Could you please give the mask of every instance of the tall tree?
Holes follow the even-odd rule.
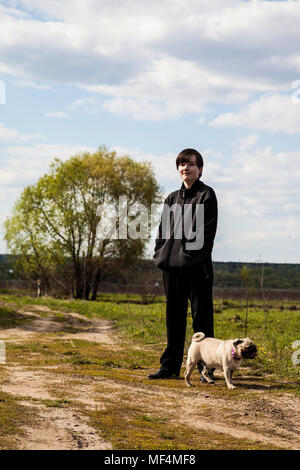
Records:
[[[108,260],[117,259],[119,263],[127,263],[143,256],[151,224],[146,222],[147,236],[133,238],[120,233],[124,220],[133,221],[129,211],[139,203],[149,210],[160,202],[160,191],[150,163],[144,162],[136,162],[127,155],[118,157],[115,152],[109,152],[105,147],[101,147],[93,154],[87,153],[73,156],[65,162],[55,158],[49,172],[41,177],[36,184],[25,188],[15,205],[11,216],[5,223],[7,244],[12,253],[18,255],[19,262],[24,270],[41,279],[43,286],[47,286],[59,266],[71,265],[71,275],[73,294],[75,298],[95,299],[102,276]],[[126,211],[120,216],[120,201],[126,201]],[[116,231],[112,230],[115,225]]]

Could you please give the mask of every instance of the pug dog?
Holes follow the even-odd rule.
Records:
[[[201,374],[208,383],[214,383],[208,373],[211,368],[223,370],[226,383],[229,389],[234,389],[235,387],[232,383],[232,374],[241,364],[243,359],[251,359],[256,357],[257,351],[256,345],[248,338],[228,340],[222,340],[208,337],[206,338],[204,333],[198,332],[193,335],[191,344],[188,350],[188,355],[185,374],[185,381],[188,386],[192,386],[190,379],[191,373],[200,360],[204,367]]]

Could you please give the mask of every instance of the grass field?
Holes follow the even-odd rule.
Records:
[[[237,438],[233,440],[230,436],[215,429],[203,431],[199,430],[196,439],[193,429],[180,423],[174,424],[173,407],[167,404],[162,408],[157,401],[158,393],[165,395],[170,393],[180,407],[187,397],[194,397],[194,389],[187,389],[183,381],[169,381],[149,382],[146,375],[159,367],[159,358],[165,346],[165,303],[163,298],[156,298],[154,302],[145,304],[140,296],[113,294],[100,295],[97,302],[24,297],[4,294],[0,296],[0,329],[19,328],[33,320],[22,315],[22,311],[32,311],[38,307],[48,307],[38,315],[47,318],[50,312],[56,323],[60,325],[60,330],[39,335],[27,341],[8,341],[7,346],[7,357],[8,367],[3,368],[3,381],[9,372],[9,365],[22,367],[32,371],[53,369],[65,378],[65,387],[47,386],[51,393],[51,399],[26,397],[33,406],[38,402],[42,407],[66,410],[74,407],[88,417],[90,425],[116,449],[186,449],[190,448],[241,449],[253,449],[280,448],[276,444]],[[237,380],[244,384],[244,389],[238,388],[230,392],[224,386],[216,387],[206,385],[200,390],[217,400],[224,400],[224,422],[234,423],[234,419],[230,413],[230,406],[240,400],[242,405],[241,409],[246,406],[245,386],[247,390],[247,399],[255,403],[261,399],[261,390],[267,390],[274,398],[286,393],[296,397],[299,393],[300,367],[292,362],[293,342],[300,339],[300,302],[268,301],[268,305],[260,301],[252,301],[247,310],[245,301],[215,300],[215,336],[224,339],[248,336],[258,345],[259,353],[255,360],[243,362],[245,367],[236,373]],[[29,413],[28,406],[24,407],[24,398],[10,393],[0,392],[0,448],[13,448],[17,446],[15,438],[22,439],[24,425],[35,421],[35,413]],[[76,329],[66,321],[68,312],[76,312],[87,320],[97,318],[112,321],[115,327],[112,333],[116,340],[116,348],[89,341],[75,339],[71,341],[63,338],[63,334],[72,334]],[[105,407],[97,406],[87,409],[74,398],[72,390],[84,383],[94,384],[93,392],[101,401],[105,395]],[[201,407],[208,417],[213,413],[213,404],[207,400]],[[187,350],[192,335],[191,319],[189,314],[186,345]],[[137,397],[143,392],[147,397],[141,401]],[[264,408],[257,405],[257,414]],[[154,397],[148,395],[150,387]],[[152,401],[157,402],[157,411]]]

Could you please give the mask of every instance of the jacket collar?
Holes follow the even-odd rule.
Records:
[[[182,198],[185,199],[190,196],[191,196],[197,192],[201,187],[204,184],[199,180],[201,179],[197,179],[189,189],[186,188],[183,182],[182,185],[180,189],[180,193],[179,193]]]

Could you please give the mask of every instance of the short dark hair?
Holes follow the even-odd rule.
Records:
[[[178,155],[176,159],[176,168],[178,169],[179,164],[183,163],[187,163],[190,159],[191,156],[195,156],[196,157],[196,161],[198,168],[204,167],[203,166],[203,160],[202,156],[197,150],[189,148],[190,149],[185,149],[181,151]]]

